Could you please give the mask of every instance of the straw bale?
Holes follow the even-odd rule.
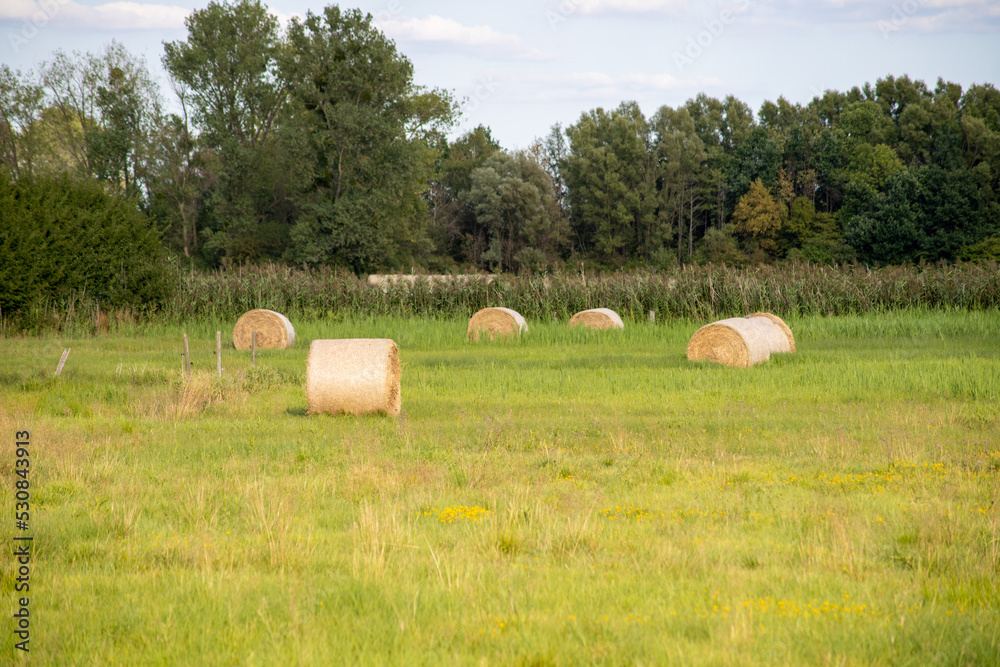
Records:
[[[598,330],[615,329],[624,329],[624,324],[620,317],[615,311],[604,308],[598,308],[581,311],[575,314],[568,323],[568,327],[582,326],[586,328]]]
[[[254,309],[241,316],[234,327],[233,336],[234,347],[239,350],[250,350],[252,345],[252,332],[257,331],[257,349],[285,349],[293,347],[295,342],[295,331],[288,318],[281,314],[273,311],[262,309]]]
[[[515,337],[528,330],[527,324],[524,318],[517,312],[507,308],[497,307],[483,309],[474,314],[469,323],[467,333],[467,339],[476,343],[482,335],[492,341],[497,337]]]
[[[389,339],[336,339],[332,340],[314,340],[310,347],[307,363],[307,377],[306,386],[308,413],[352,414],[383,413],[396,417],[401,411],[400,368],[398,349],[394,341]]]
[[[419,282],[433,289],[439,286],[458,285],[463,286],[482,281],[489,285],[495,280],[496,276],[492,274],[464,274],[450,275],[432,274],[428,275],[406,274],[370,274],[367,279],[368,286],[381,289],[387,293],[390,287],[399,285],[408,288],[412,288]]]
[[[756,324],[765,338],[767,347],[770,354],[781,353],[787,353],[791,351],[788,343],[788,339],[780,328],[772,321],[766,318],[760,317],[747,319],[753,323]]]
[[[786,344],[780,344],[772,345],[770,352],[773,353],[777,352],[792,353],[796,351],[795,339],[791,330],[783,320],[779,317],[770,313],[764,312],[758,312],[749,316],[751,319],[756,318],[765,318],[770,321],[780,329],[786,341]]]
[[[729,366],[746,368],[770,359],[767,330],[761,319],[732,318],[718,321],[702,327],[692,336],[687,348],[687,359],[695,361],[704,359]]]

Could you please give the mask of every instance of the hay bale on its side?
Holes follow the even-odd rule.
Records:
[[[397,346],[392,339],[337,339],[333,340],[314,340],[310,347],[307,365],[306,393],[309,414],[323,413],[356,415],[381,412],[395,417],[401,411],[400,366]]]
[[[264,309],[254,309],[241,316],[234,327],[233,336],[234,347],[239,350],[250,350],[252,345],[252,332],[257,331],[257,349],[287,349],[295,345],[295,331],[288,318],[279,313]]]
[[[481,309],[470,319],[467,332],[467,339],[473,342],[478,342],[482,335],[492,341],[498,337],[515,337],[528,330],[527,324],[524,318],[517,312],[507,308],[497,307]]]
[[[759,318],[766,319],[773,323],[782,333],[787,343],[783,345],[778,343],[770,348],[771,353],[781,352],[786,353],[793,353],[796,351],[795,340],[792,331],[783,320],[779,317],[770,313],[763,312],[759,312],[751,315],[749,319]]]
[[[791,351],[788,343],[788,339],[780,328],[770,319],[763,317],[746,318],[757,325],[765,337],[769,353],[787,353]]]
[[[586,328],[598,330],[615,329],[624,329],[624,324],[620,317],[615,311],[604,308],[598,308],[581,311],[575,314],[568,323],[568,327],[582,326]]]
[[[731,318],[703,326],[692,336],[687,348],[687,358],[693,362],[704,359],[729,366],[745,368],[768,360],[770,356],[767,332],[762,322],[746,318]]]

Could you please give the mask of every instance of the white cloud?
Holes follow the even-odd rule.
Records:
[[[691,4],[688,0],[563,0],[559,8],[570,11],[574,9],[583,14],[631,13],[681,13]]]
[[[586,88],[593,87],[600,87],[613,85],[615,79],[606,73],[594,72],[577,72],[569,75],[565,80],[572,85]]]
[[[591,71],[572,73],[564,80],[574,87],[585,88],[603,88],[612,87],[623,90],[640,91],[653,91],[685,88],[694,85],[701,85],[712,81],[703,78],[695,79],[679,79],[673,75],[665,73],[656,74],[640,73],[628,73],[617,75],[612,75],[602,72]]]
[[[575,15],[644,14],[663,14],[687,20],[716,18],[726,12],[754,25],[770,25],[788,28],[805,25],[837,25],[844,26],[873,25],[879,21],[899,21],[900,17],[907,18],[909,29],[925,33],[955,30],[970,30],[978,32],[1000,29],[1000,2],[996,0],[820,0],[719,0],[699,3],[688,0],[550,0],[547,16],[553,27]]]
[[[511,97],[522,101],[545,102],[556,100],[647,99],[652,96],[657,97],[665,91],[679,91],[688,93],[721,86],[722,82],[715,77],[678,78],[671,74],[627,73],[614,75],[597,71],[574,72],[565,76],[542,76],[526,82],[530,91]]]
[[[175,29],[184,27],[184,20],[191,11],[185,8],[172,5],[131,2],[113,2],[92,6],[81,5],[71,0],[4,0],[0,10],[0,21],[27,21],[39,27],[49,24],[64,25],[68,24],[78,27],[94,29],[120,30]]]
[[[304,21],[306,17],[304,13],[298,12],[287,13],[268,7],[268,13],[270,14],[276,19],[283,28],[287,29],[292,19],[294,18],[300,21]]]
[[[421,18],[393,17],[386,21],[377,24],[388,36],[400,42],[447,45],[488,57],[502,59],[533,60],[547,59],[553,57],[537,49],[526,46],[519,35],[499,32],[487,25],[467,26],[452,19],[434,15],[430,15]]]
[[[810,3],[799,0],[756,0],[752,7],[756,23],[782,23],[789,25],[837,24],[842,25],[880,25],[883,31],[888,24],[894,30],[903,28],[925,33],[949,31],[991,31],[1000,28],[1000,4],[995,0],[825,0],[819,3]]]

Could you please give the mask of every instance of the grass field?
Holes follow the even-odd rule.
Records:
[[[900,312],[869,316],[789,318],[799,351],[747,370],[686,362],[685,345],[700,322],[631,323],[620,333],[566,331],[565,322],[535,323],[520,342],[468,345],[463,320],[296,321],[298,344],[293,350],[263,352],[252,370],[248,354],[224,348],[225,377],[213,378],[215,329],[230,337],[231,322],[118,330],[109,338],[0,338],[0,500],[8,536],[14,537],[15,431],[31,431],[31,660],[13,648],[16,564],[10,547],[0,559],[6,613],[0,661],[37,665],[146,664],[624,664],[995,665],[1000,659],[1000,315],[993,312]],[[310,339],[343,337],[393,337],[401,349],[404,412],[399,418],[307,416],[303,377]],[[181,332],[191,336],[195,374],[181,380]],[[63,348],[73,348],[62,377],[51,377]]]

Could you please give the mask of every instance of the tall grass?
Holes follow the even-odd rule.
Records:
[[[374,317],[466,317],[487,306],[507,306],[534,320],[565,319],[586,308],[608,307],[630,320],[643,320],[651,309],[661,318],[702,320],[741,315],[761,310],[783,315],[843,315],[915,309],[986,310],[1000,308],[1000,266],[996,263],[890,267],[872,270],[862,266],[829,267],[806,264],[741,269],[722,266],[687,266],[671,272],[640,272],[593,275],[566,273],[526,276],[501,275],[491,282],[479,281],[467,284],[435,285],[420,281],[413,287],[400,284],[376,289],[352,274],[327,270],[306,270],[274,265],[184,275],[170,300],[146,311],[116,314],[120,324],[159,322],[179,323],[195,320],[231,321],[252,308],[268,308],[298,319]],[[76,295],[57,302],[41,302],[20,322],[5,322],[0,331],[43,331],[55,328],[73,333],[93,328],[94,303]]]
[[[946,266],[868,268],[801,265],[744,269],[710,266],[684,268],[667,273],[639,272],[587,276],[567,273],[527,276],[503,275],[491,282],[431,286],[427,283],[374,288],[355,276],[323,271],[307,271],[275,266],[188,275],[163,313],[169,318],[218,317],[231,318],[258,306],[306,317],[342,313],[378,316],[407,316],[420,315],[465,317],[487,306],[507,306],[532,319],[565,319],[586,308],[608,307],[633,320],[644,318],[650,309],[663,317],[700,319],[766,310],[788,314],[853,314],[920,307],[976,310],[1000,307],[1000,271],[995,263]]]

